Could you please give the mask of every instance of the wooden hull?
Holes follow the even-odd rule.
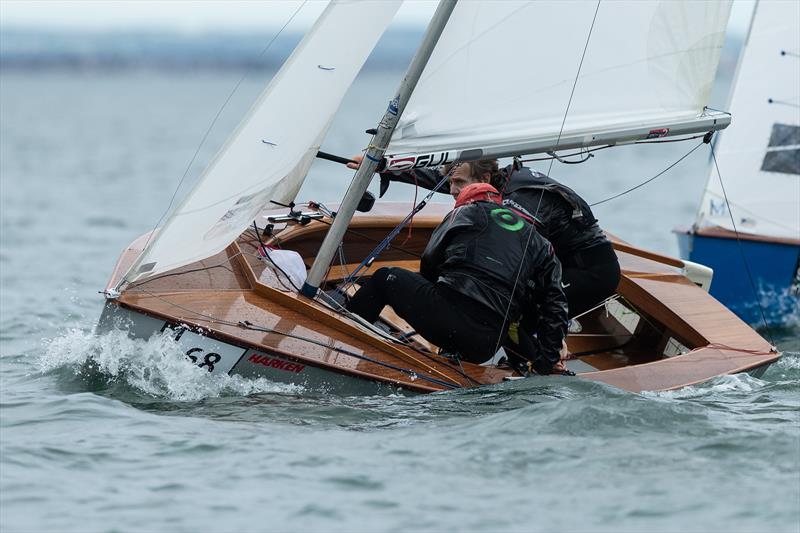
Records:
[[[125,288],[118,298],[107,301],[98,331],[120,326],[141,339],[169,329],[196,364],[211,371],[265,378],[338,393],[369,394],[385,391],[433,392],[502,382],[515,375],[510,369],[456,362],[424,350],[424,340],[404,344],[342,315],[322,303],[258,281],[265,266],[256,256],[258,241],[251,230],[219,255]],[[766,366],[780,357],[765,340],[713,298],[682,275],[680,260],[663,257],[614,241],[623,271],[618,299],[580,319],[582,331],[567,338],[571,352],[585,354],[567,364],[582,377],[632,391],[673,389],[699,383],[720,375],[749,371]],[[407,212],[407,205],[381,204],[371,213],[354,218],[344,242],[345,264],[332,266],[327,279],[332,285],[342,279]],[[415,219],[412,234],[401,233],[368,272],[389,264],[418,269],[418,256],[447,208],[433,204]],[[309,266],[328,226],[323,222],[278,227],[268,241],[298,252]],[[144,236],[132,244],[121,257],[108,285],[113,287],[144,243]],[[386,316],[386,325],[397,334],[408,328],[396,317]]]

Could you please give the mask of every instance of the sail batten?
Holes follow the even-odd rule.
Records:
[[[293,201],[301,186],[344,95],[401,4],[401,0],[333,0],[275,76],[246,116],[209,165],[195,187],[171,214],[123,279],[128,282],[138,281],[208,257],[221,251],[238,237],[270,201],[285,203]]]

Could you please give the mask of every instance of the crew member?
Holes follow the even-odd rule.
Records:
[[[452,171],[449,178],[449,193],[456,198],[462,188],[472,183],[489,182],[501,193],[503,205],[517,211],[533,221],[539,233],[551,242],[562,267],[562,285],[568,301],[570,318],[581,315],[615,293],[620,277],[620,269],[617,257],[609,240],[604,234],[586,201],[570,188],[543,174],[525,167],[515,168],[511,165],[499,170],[497,160],[483,160],[462,164]],[[390,180],[414,184],[431,190],[443,176],[437,169],[417,169],[410,171],[381,173],[381,195],[385,192]],[[358,164],[350,163],[349,168],[357,168]],[[354,156],[354,160],[360,162],[362,156]]]
[[[482,183],[464,187],[458,196],[455,207],[434,231],[421,259],[419,274],[397,267],[381,268],[366,282],[347,305],[348,309],[371,322],[375,322],[384,306],[388,305],[422,336],[448,352],[456,353],[466,361],[482,363],[490,359],[505,342],[510,323],[518,322],[522,313],[536,312],[534,347],[525,353],[538,371],[547,375],[558,362],[567,322],[566,299],[560,285],[560,266],[549,243],[540,236],[522,216],[500,205],[500,195],[490,184]]]

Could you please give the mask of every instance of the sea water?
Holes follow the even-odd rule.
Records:
[[[184,193],[264,84],[255,73],[246,79],[190,165],[200,142],[241,73],[137,73],[3,73],[0,79],[0,166],[2,238],[0,261],[0,530],[7,531],[576,531],[798,531],[800,524],[800,321],[779,330],[762,330],[786,355],[759,377],[728,376],[674,392],[633,394],[600,384],[565,378],[531,379],[494,386],[422,396],[343,397],[267,381],[209,375],[185,362],[170,340],[132,341],[121,331],[97,337],[91,332],[103,304],[101,291],[123,247],[157,223],[185,172],[178,198]],[[604,227],[634,244],[675,255],[672,226],[691,223],[708,171],[705,146],[661,178],[595,210]],[[579,190],[591,202],[602,200],[650,178],[694,147],[691,143],[606,149],[584,165],[533,164]],[[322,149],[343,155],[358,153],[369,138],[362,131],[376,124],[400,75],[396,72],[373,72],[361,77],[339,114]],[[333,163],[318,162],[298,198],[336,202],[346,188],[352,173]],[[411,206],[414,189],[393,184],[388,196]]]

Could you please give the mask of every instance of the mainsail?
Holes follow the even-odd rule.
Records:
[[[714,165],[701,205],[697,222],[700,227],[715,226],[757,235],[800,239],[800,3],[795,1],[762,1],[757,4],[739,66],[730,107],[736,118],[736,127],[723,134],[715,150],[730,205],[730,213]],[[731,222],[732,214],[736,229]]]
[[[286,203],[294,200],[345,93],[400,5],[401,0],[369,0],[363,1],[333,0],[262,94],[254,106],[207,168],[197,185],[169,217],[123,279],[132,282],[203,259],[221,251],[240,235],[270,201]]]
[[[458,3],[413,94],[388,149],[390,168],[438,164],[444,153],[471,154],[470,158],[493,157],[624,141],[632,139],[718,129],[728,124],[728,116],[720,113],[704,114],[720,55],[731,4],[727,1],[605,1],[599,4],[587,1],[466,1]],[[581,59],[583,64],[562,130],[562,124]],[[416,158],[404,154],[443,154]],[[592,34],[582,61],[590,28]]]

